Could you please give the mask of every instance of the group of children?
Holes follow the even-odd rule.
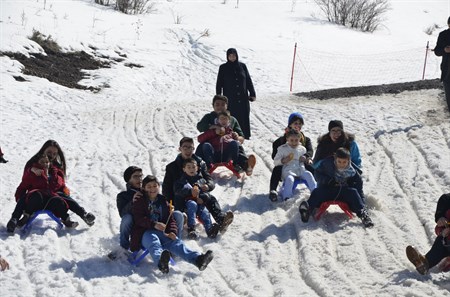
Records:
[[[119,240],[120,248],[107,255],[112,259],[146,248],[162,273],[168,273],[170,257],[174,255],[204,270],[213,258],[213,252],[209,250],[204,253],[191,250],[183,243],[183,228],[187,227],[187,239],[197,240],[201,236],[197,226],[202,225],[208,238],[215,239],[219,233],[224,234],[234,219],[233,211],[223,211],[218,200],[211,192],[216,187],[210,171],[214,164],[231,160],[236,171],[252,175],[256,160],[254,155],[247,156],[243,147],[244,138],[238,122],[227,110],[227,97],[216,95],[213,99],[213,111],[202,118],[197,127],[201,133],[198,137],[199,144],[195,153],[194,138],[184,137],[179,142],[179,155],[167,166],[160,194],[161,184],[155,176],[149,175],[143,178],[142,168],[131,166],[124,171],[123,177],[126,183],[126,190],[117,195],[117,207],[121,218]],[[344,202],[362,221],[365,227],[374,226],[366,208],[361,175],[361,159],[354,135],[344,131],[343,123],[338,120],[329,121],[328,132],[320,137],[315,155],[310,140],[301,130],[304,124],[304,117],[295,111],[289,117],[285,133],[273,143],[274,168],[271,175],[269,199],[274,202],[278,200],[278,185],[282,180],[281,197],[283,201],[292,198],[296,182],[303,181],[311,192],[310,197],[301,203],[299,209],[301,220],[306,223],[323,203],[331,200]],[[65,183],[66,165],[63,153],[57,141],[49,140],[42,147],[26,164],[22,181],[15,193],[17,203],[6,230],[12,234],[16,228],[25,225],[34,212],[44,209],[49,210],[59,217],[66,227],[74,228],[79,224],[70,219],[68,211],[72,211],[78,215],[91,227],[95,221],[95,216],[87,212],[70,196],[70,192]],[[423,257],[414,247],[408,246],[407,255],[420,273],[424,274],[450,252],[450,212],[449,208],[450,194],[441,197],[436,214],[438,238],[429,253]],[[2,270],[10,266],[1,258]]]

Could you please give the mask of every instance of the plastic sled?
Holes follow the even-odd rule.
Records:
[[[53,220],[58,224],[59,229],[62,229],[64,225],[63,224],[60,218],[56,217],[51,211],[47,210],[41,210],[34,212],[25,225],[22,230],[23,233],[26,233],[31,229],[32,225],[32,224],[37,217],[42,214],[46,214]]]
[[[323,202],[314,217],[315,220],[319,220],[320,218],[328,208],[331,205],[336,205],[340,207],[349,218],[350,219],[354,218],[353,217],[353,215],[347,204],[347,203],[340,201],[336,201],[332,200],[334,201],[329,201]]]
[[[306,180],[303,179],[299,177],[295,177],[294,182],[292,188],[293,193],[294,191],[298,186],[299,185],[303,183],[306,187],[307,185]],[[281,188],[281,189],[284,188],[285,184],[284,180]]]
[[[134,252],[129,256],[128,261],[132,266],[138,266],[138,265],[149,253],[148,249],[143,249]],[[170,264],[175,266],[175,262],[171,256],[170,260]]]
[[[227,161],[229,162],[224,162],[216,163],[212,164],[211,168],[209,169],[209,173],[212,174],[217,168],[222,166],[225,167],[231,171],[232,171],[233,175],[234,175],[238,178],[242,177],[241,176],[241,174],[234,169],[233,162],[232,160]]]

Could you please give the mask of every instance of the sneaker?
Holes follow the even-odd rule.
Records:
[[[162,273],[167,274],[169,273],[169,269],[170,253],[168,250],[164,250],[161,254],[159,261],[158,266],[159,269]]]
[[[427,259],[421,254],[417,251],[415,247],[411,246],[407,246],[406,250],[406,254],[409,261],[415,266],[417,271],[421,274],[424,275],[428,272],[429,266]]]
[[[26,225],[29,220],[30,216],[28,213],[23,213],[23,215],[17,223],[17,226],[21,228],[22,227]]]
[[[64,220],[62,220],[62,222],[66,227],[67,228],[76,228],[79,224],[79,223],[75,221],[71,221],[71,220],[69,216]]]
[[[248,158],[247,164],[246,173],[247,176],[251,176],[253,172],[253,170],[256,164],[256,159],[255,155],[251,154]]]
[[[226,232],[228,228],[229,225],[233,222],[234,216],[233,212],[229,211],[228,210],[223,218],[222,222],[220,224],[219,229],[222,234]]]
[[[233,164],[233,169],[240,174],[242,174],[244,171],[242,167],[238,164]]]
[[[199,234],[196,232],[195,227],[188,227],[188,233],[187,238],[191,240],[197,240],[199,238]]]
[[[213,223],[211,227],[207,232],[207,235],[208,237],[213,239],[216,238],[220,228],[220,225],[216,223]]]
[[[209,250],[204,254],[199,255],[196,260],[196,265],[200,271],[201,271],[205,270],[208,265],[212,260],[214,256],[213,257],[213,252],[210,250]]]
[[[273,191],[270,191],[269,195],[269,199],[273,202],[276,202],[278,199],[278,194],[275,190],[271,190]]]
[[[361,212],[361,214],[359,216],[363,223],[364,227],[369,228],[373,227],[374,225],[373,221],[371,219],[368,214],[367,210],[363,209]]]
[[[17,218],[12,218],[8,221],[7,226],[7,232],[10,233],[14,233],[15,228],[17,227],[18,222]]]
[[[299,210],[302,222],[306,223],[307,222],[308,222],[310,216],[309,205],[307,201],[302,201],[299,207]]]
[[[90,227],[90,226],[94,225],[96,217],[91,213],[84,213],[84,215],[82,217],[83,221]]]
[[[3,156],[1,156],[0,159],[0,163],[7,163],[8,161],[3,158]]]

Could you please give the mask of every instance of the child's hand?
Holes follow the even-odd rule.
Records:
[[[437,226],[440,227],[447,227],[447,225],[448,223],[446,218],[445,217],[441,217],[437,222]]]
[[[440,235],[444,238],[448,237],[450,234],[450,228],[444,228],[441,232],[441,233]]]
[[[30,171],[32,172],[37,176],[41,176],[43,174],[44,170],[34,167],[32,167]]]
[[[293,159],[294,155],[295,154],[291,153],[289,155],[282,158],[281,160],[282,164],[286,164],[287,163]]]
[[[232,137],[234,140],[238,140],[239,135],[237,134],[239,133],[233,132],[232,133]]]
[[[165,235],[166,236],[172,240],[176,240],[177,237],[175,236],[177,235],[172,232],[169,233],[164,233]]]
[[[209,189],[208,185],[206,184],[202,184],[200,187],[203,192],[207,192]]]
[[[140,199],[143,195],[141,192],[136,192],[133,197],[133,203]]]
[[[305,163],[307,159],[304,155],[302,156],[300,156],[299,161],[303,163]]]
[[[156,230],[163,231],[166,229],[166,225],[165,224],[160,222],[156,222],[154,226]]]
[[[198,185],[194,185],[194,186],[191,191],[192,196],[194,197],[198,197],[199,193],[200,193],[200,189],[199,189]]]

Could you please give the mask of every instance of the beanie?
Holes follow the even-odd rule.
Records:
[[[298,112],[293,112],[295,113],[291,113],[288,119],[288,126],[289,126],[294,122],[297,120],[300,120],[303,126],[304,124],[304,120],[302,114]]]
[[[137,171],[141,171],[142,173],[142,169],[138,167],[134,166],[130,166],[125,170],[123,175],[125,182],[127,182],[128,183],[133,173]]]
[[[332,128],[337,127],[341,128],[343,131],[343,125],[342,121],[338,120],[334,120],[330,121],[328,126],[328,130],[329,132]]]

